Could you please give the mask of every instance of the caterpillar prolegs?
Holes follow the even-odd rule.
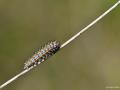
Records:
[[[25,65],[24,64],[24,69],[28,69],[28,68],[37,66],[37,65],[46,60],[51,56],[55,54],[60,48],[60,43],[56,41],[52,41],[54,42],[51,42],[47,44],[42,48],[35,53],[29,60],[24,63]]]

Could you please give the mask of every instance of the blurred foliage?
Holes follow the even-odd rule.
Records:
[[[0,0],[0,84],[1,84],[23,70],[23,64],[33,53],[35,51],[43,45],[48,42],[52,40],[57,40],[63,43],[96,18],[100,15],[118,0]],[[12,83],[2,90],[105,90],[105,86],[120,86],[120,74],[119,70],[120,66],[120,33],[119,28],[120,30],[120,5],[118,7],[98,23],[92,27],[78,38],[61,50],[47,61]]]

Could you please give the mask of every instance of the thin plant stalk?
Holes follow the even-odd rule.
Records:
[[[93,21],[91,23],[81,30],[76,34],[64,43],[62,44],[60,48],[63,48],[64,47],[75,39],[79,36],[84,32],[88,30],[88,29],[99,21],[104,17],[110,12],[114,9],[120,4],[120,0],[118,1],[106,11],[96,19]],[[0,88],[1,89],[9,84],[21,76],[30,71],[33,67],[29,68],[24,70],[20,73],[15,76],[1,85]]]

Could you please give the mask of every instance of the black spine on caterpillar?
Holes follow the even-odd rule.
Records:
[[[37,65],[46,60],[51,56],[57,52],[60,48],[60,43],[56,41],[52,41],[54,42],[51,42],[46,45],[44,45],[46,46],[36,52],[29,60],[24,63],[25,65],[24,64],[24,69],[28,69],[28,68],[37,66]]]

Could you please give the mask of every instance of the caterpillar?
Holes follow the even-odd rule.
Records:
[[[56,41],[52,41],[54,42],[51,42],[46,45],[36,52],[29,60],[24,63],[24,69],[28,69],[28,68],[37,66],[37,65],[46,60],[51,56],[55,54],[60,48],[60,43]]]

